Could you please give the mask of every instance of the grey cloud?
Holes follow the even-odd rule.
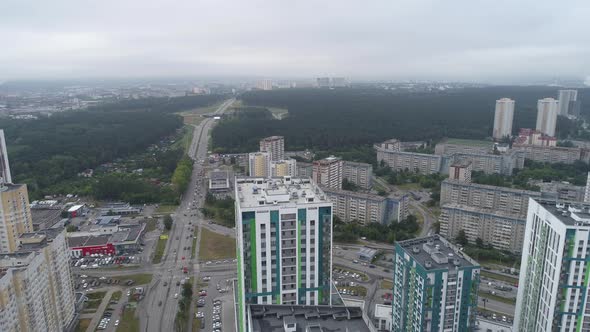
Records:
[[[450,1],[385,0],[363,1],[242,1],[188,0],[166,1],[131,0],[119,1],[63,1],[3,0],[0,4],[0,79],[117,76],[237,75],[288,76],[344,75],[349,77],[402,79],[421,78],[467,80],[480,80],[488,78],[509,80],[518,77],[585,77],[590,75],[590,6],[586,0],[559,2],[541,0],[497,1],[456,0]]]

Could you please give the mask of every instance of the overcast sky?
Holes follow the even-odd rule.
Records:
[[[164,76],[237,76],[286,77],[345,76],[351,78],[436,79],[482,81],[507,81],[525,78],[581,78],[590,76],[590,1],[514,0],[506,1],[448,0],[336,0],[332,1],[178,0],[174,1],[126,0],[75,1],[55,0],[0,0],[0,79],[23,78],[151,77]]]

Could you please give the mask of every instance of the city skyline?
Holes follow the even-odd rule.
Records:
[[[153,77],[187,75],[243,75],[311,77],[332,76],[368,78],[454,80],[505,83],[557,78],[574,78],[582,81],[590,76],[588,69],[590,50],[586,33],[588,9],[581,0],[559,8],[549,2],[536,2],[534,7],[525,4],[485,5],[462,1],[451,4],[428,1],[400,3],[381,2],[371,3],[339,2],[337,11],[333,8],[334,3],[314,4],[310,2],[287,4],[233,2],[227,6],[210,3],[182,1],[173,6],[131,1],[123,4],[107,1],[90,9],[81,4],[67,1],[55,1],[49,5],[26,1],[0,4],[0,38],[13,41],[12,46],[0,55],[0,80],[26,78],[131,77]],[[103,24],[107,16],[110,25]],[[429,23],[416,25],[417,21]]]

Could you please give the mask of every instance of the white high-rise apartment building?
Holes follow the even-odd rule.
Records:
[[[507,98],[503,98],[496,101],[493,132],[493,139],[499,140],[506,136],[511,136],[512,132],[512,128],[514,112],[514,108],[515,104],[514,100]]]
[[[11,173],[10,170],[7,151],[5,138],[4,134],[4,130],[0,129],[0,182],[5,183],[12,183]]]
[[[559,90],[559,115],[565,116],[569,115],[573,115],[573,107],[577,99],[578,90]]]
[[[342,189],[343,171],[343,161],[339,158],[332,156],[321,160],[313,161],[313,179],[319,186],[334,189]]]
[[[271,160],[274,161],[285,160],[284,140],[284,136],[272,136],[261,139],[259,143],[260,148],[259,149],[260,152],[265,152],[269,153]]]
[[[560,331],[564,332],[585,331],[590,330],[590,301],[588,273],[590,269],[590,205],[579,203],[560,204],[553,201],[538,199],[530,199],[528,211],[523,250],[520,268],[519,284],[514,323],[514,331],[540,332],[545,331]]]
[[[295,176],[297,172],[297,167],[296,160],[292,159],[285,159],[287,160],[271,161],[270,164],[270,169],[271,177]]]
[[[60,229],[49,229],[35,233],[25,233],[19,237],[20,249],[12,254],[3,254],[0,260],[0,330],[8,332],[35,331],[71,331],[75,322],[75,297],[71,272],[69,264],[69,249],[66,243],[64,228]]]
[[[558,101],[552,98],[546,98],[538,100],[537,111],[536,130],[537,130],[549,136],[555,136],[556,123],[557,119],[559,103]]]
[[[589,172],[587,177],[587,181],[585,189],[584,200],[584,202],[590,202],[590,172]]]
[[[330,289],[332,265],[332,204],[318,186],[309,179],[286,177],[281,179],[251,178],[236,178],[235,190],[238,286],[237,297],[238,316],[237,320],[238,332],[251,331],[246,313],[248,304],[321,305],[331,305]]]
[[[258,81],[256,85],[256,88],[262,90],[272,90],[273,86],[273,81],[270,79],[264,79],[259,81]]]
[[[249,153],[249,176],[258,177],[270,177],[270,157],[268,152],[255,152],[253,153]]]

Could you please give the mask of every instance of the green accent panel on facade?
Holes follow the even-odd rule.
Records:
[[[251,261],[251,278],[252,292],[257,292],[257,270],[256,251],[256,247],[257,243],[256,238],[256,223],[253,218],[250,222],[250,239]]]
[[[242,284],[243,284],[243,275],[242,273],[238,273],[238,313],[239,330],[242,331],[242,329],[244,325],[244,306],[245,304],[243,300],[243,292],[244,292]],[[238,271],[242,271],[242,258],[239,249],[237,249],[237,255]]]
[[[303,280],[302,279],[301,256],[301,237],[302,237],[300,225],[306,223],[306,215],[307,209],[298,209],[298,222],[296,222],[297,244],[297,269],[296,274],[297,278],[296,283],[299,289],[300,287],[301,289]]]
[[[277,257],[279,256],[280,252],[279,250],[280,246],[279,240],[280,228],[279,211],[271,211],[270,214],[271,223],[275,225],[275,249]],[[280,294],[281,284],[281,272],[280,274],[281,268],[280,259],[277,259],[275,272],[276,278],[276,287],[272,290],[276,294],[275,301],[277,304],[281,304],[281,298]]]

